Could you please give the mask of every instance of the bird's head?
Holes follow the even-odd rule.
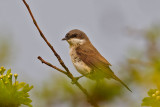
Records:
[[[64,38],[61,40],[65,40],[72,46],[83,45],[85,43],[89,41],[89,40],[86,34],[83,32],[77,29],[75,29],[70,31],[66,34],[65,38]]]

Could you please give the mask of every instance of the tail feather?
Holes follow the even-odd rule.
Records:
[[[117,80],[118,81],[124,86],[131,92],[132,92],[130,88],[122,81],[115,75],[114,75],[113,79]]]

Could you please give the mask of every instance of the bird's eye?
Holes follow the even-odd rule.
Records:
[[[67,33],[65,37],[68,38],[69,37],[69,33]]]
[[[72,37],[72,38],[77,37],[77,34],[73,34]]]

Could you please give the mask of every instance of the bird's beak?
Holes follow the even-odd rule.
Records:
[[[65,38],[62,39],[63,41],[68,39]]]

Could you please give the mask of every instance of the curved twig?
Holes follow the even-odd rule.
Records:
[[[65,71],[60,69],[61,68],[59,68],[44,60],[39,56],[38,59],[43,63],[51,67],[64,74],[68,76],[81,91],[85,94],[87,98],[89,103],[93,106],[95,107],[99,107],[98,105],[88,93],[86,89],[81,86],[80,84],[72,74],[66,66],[61,58],[50,43],[48,41],[39,27],[35,19],[29,6],[26,2],[25,0],[22,0],[25,5],[27,8],[30,15],[32,19],[34,24],[39,32],[44,41],[45,41],[52,51],[57,58],[62,67],[66,70]]]

